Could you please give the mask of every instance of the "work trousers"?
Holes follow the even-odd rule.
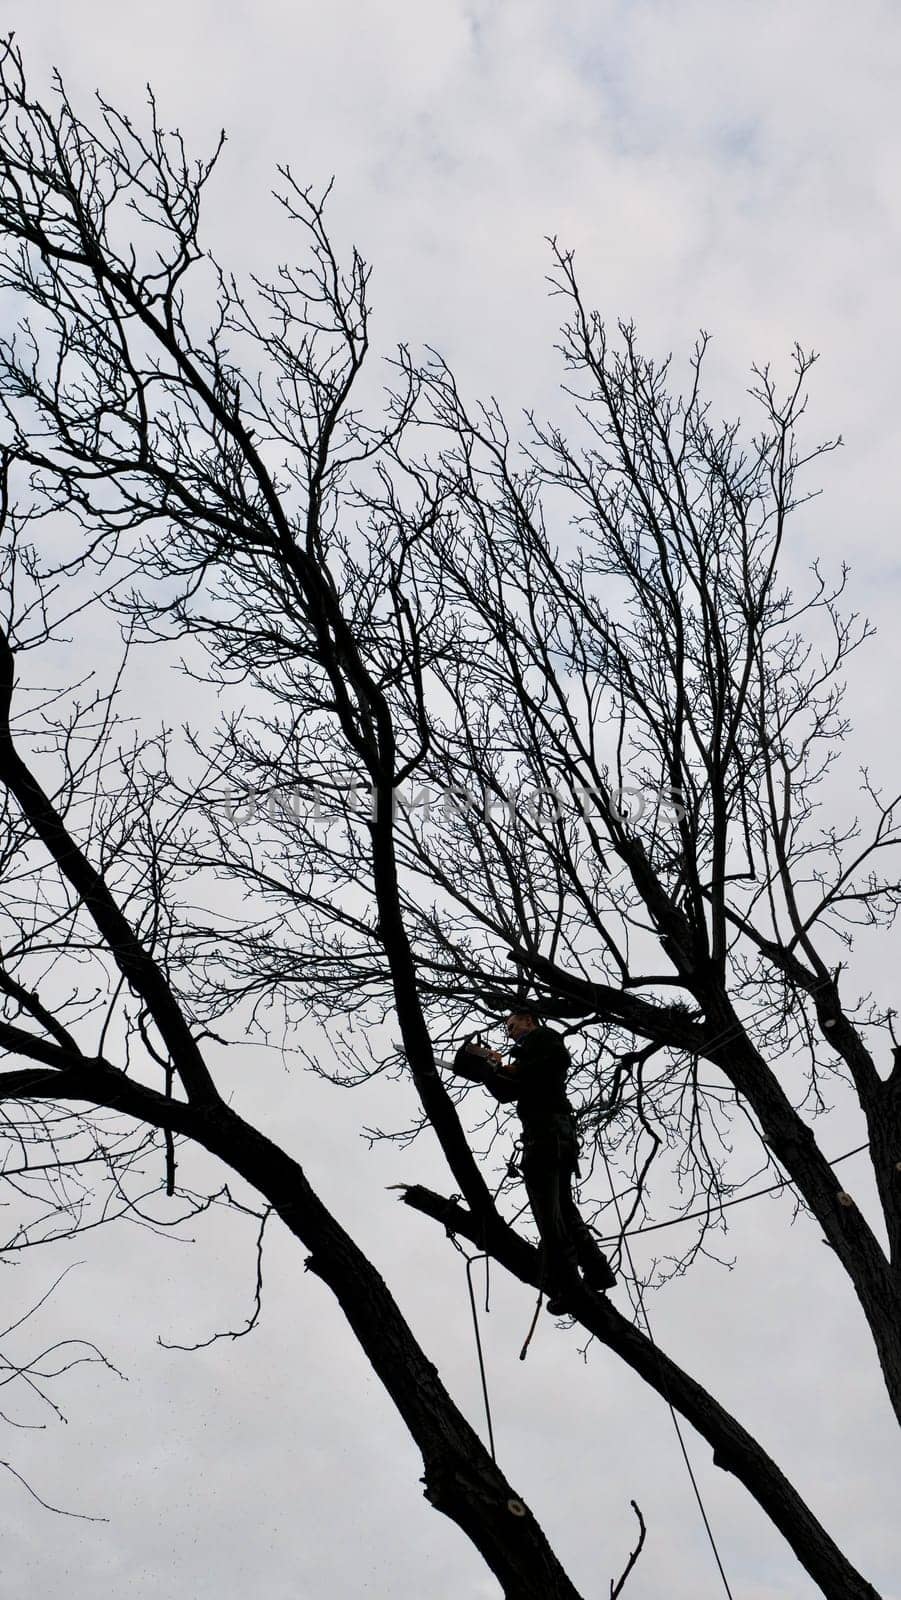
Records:
[[[578,1278],[580,1267],[588,1285],[600,1289],[610,1287],[615,1280],[607,1259],[579,1212],[572,1194],[572,1186],[578,1163],[578,1143],[574,1128],[568,1119],[559,1118],[537,1136],[524,1136],[521,1168],[530,1204],[541,1241],[543,1283],[548,1293],[553,1294]]]

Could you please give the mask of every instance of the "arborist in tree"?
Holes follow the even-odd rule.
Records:
[[[602,1293],[615,1285],[616,1277],[606,1257],[579,1212],[572,1194],[572,1180],[578,1172],[579,1143],[574,1115],[566,1094],[566,1078],[572,1062],[561,1035],[541,1023],[536,1013],[526,1007],[512,1009],[506,1020],[506,1032],[513,1042],[509,1064],[499,1054],[478,1042],[478,1036],[472,1036],[459,1049],[453,1063],[454,1073],[485,1085],[500,1102],[516,1101],[523,1132],[521,1170],[542,1245],[542,1281],[548,1296],[548,1311],[559,1316],[567,1311],[567,1289],[579,1282],[579,1268],[585,1286]]]

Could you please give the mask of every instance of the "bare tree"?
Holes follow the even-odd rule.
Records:
[[[731,1188],[721,1136],[734,1115],[760,1131],[768,1160],[817,1218],[862,1300],[893,1402],[898,1405],[897,1176],[887,1124],[897,1112],[897,1077],[881,1078],[863,1037],[889,1020],[846,1008],[814,936],[841,937],[847,916],[890,917],[897,894],[868,864],[895,836],[891,807],[879,806],[875,841],[846,863],[839,834],[812,845],[807,829],[820,745],[840,732],[833,673],[858,638],[823,583],[812,600],[834,626],[834,660],[808,669],[793,601],[777,587],[777,560],[802,461],[794,442],[804,378],[784,405],[763,373],[764,433],[750,448],[709,423],[697,386],[680,408],[626,330],[619,357],[582,305],[568,256],[557,251],[557,286],[570,297],[566,358],[591,384],[580,410],[584,448],[539,425],[519,456],[495,407],[470,416],[447,369],[400,353],[381,417],[371,422],[354,399],[368,346],[367,269],[356,253],[343,270],[326,233],[322,202],[283,171],[282,205],[305,234],[306,261],[242,293],[199,243],[199,204],[214,161],[192,165],[153,107],[146,133],[101,100],[98,127],[88,128],[58,85],[50,109],[30,98],[13,48],[4,54],[0,203],[6,250],[0,285],[27,313],[0,353],[5,424],[3,506],[8,612],[0,653],[0,782],[6,795],[0,1046],[31,1064],[0,1075],[8,1128],[85,1197],[78,1212],[59,1185],[23,1231],[84,1226],[107,1201],[85,1166],[99,1147],[122,1207],[142,1203],[151,1132],[164,1141],[164,1187],[191,1209],[234,1200],[181,1186],[177,1140],[193,1141],[225,1162],[302,1241],[423,1453],[427,1497],[464,1529],[510,1596],[575,1594],[539,1528],[443,1388],[376,1271],[312,1191],[297,1161],[223,1103],[210,1062],[225,1020],[278,1002],[291,1022],[357,1013],[397,1035],[380,1061],[362,1057],[338,1030],[334,1058],[311,1063],[333,1077],[402,1070],[419,1099],[420,1128],[437,1138],[461,1200],[410,1187],[405,1200],[537,1287],[539,1251],[504,1218],[435,1054],[473,1005],[492,1015],[511,978],[579,1032],[583,1126],[632,1187],[616,1236],[647,1210],[647,1168],[665,1150],[713,1225]],[[189,670],[213,678],[224,705],[220,737],[174,748],[169,735],[126,744],[112,691],[83,705],[70,693],[22,713],[23,663],[98,603],[122,617],[129,642],[181,641]],[[765,1510],[826,1596],[875,1596],[756,1439],[618,1309],[585,1289],[575,1315],[690,1421]],[[821,1075],[844,1064],[865,1113],[891,1237],[891,1260],[845,1192],[771,1063],[802,1039],[807,1045],[813,1109]],[[564,495],[585,542],[562,557],[545,524]],[[249,896],[240,926],[217,913],[214,879],[224,873]],[[410,783],[457,789],[454,806],[427,813],[401,798]],[[657,797],[643,833],[623,812],[622,790],[639,786]],[[508,804],[527,783],[543,788],[552,816]],[[264,798],[259,827],[236,827],[235,801]],[[613,767],[600,746],[612,718]]]

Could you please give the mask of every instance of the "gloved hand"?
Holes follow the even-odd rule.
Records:
[[[471,1043],[467,1043],[464,1047],[467,1053],[477,1055],[483,1058],[496,1063],[501,1063],[503,1059],[502,1055],[489,1047],[478,1043],[475,1042]]]

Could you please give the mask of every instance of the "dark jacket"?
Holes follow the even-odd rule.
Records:
[[[457,1074],[484,1084],[499,1101],[515,1101],[526,1138],[533,1140],[560,1128],[564,1121],[572,1128],[572,1112],[566,1094],[566,1078],[571,1065],[571,1059],[560,1034],[544,1026],[539,1026],[524,1034],[511,1048],[510,1054],[516,1070],[510,1071],[474,1054],[464,1044],[455,1058],[454,1069]]]

